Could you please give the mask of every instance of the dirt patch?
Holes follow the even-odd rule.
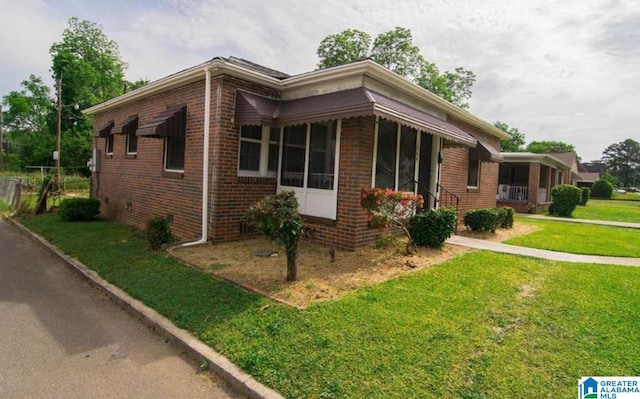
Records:
[[[531,224],[517,223],[510,229],[497,229],[495,233],[487,232],[481,232],[465,230],[464,227],[459,229],[458,234],[464,236],[481,239],[489,241],[502,242],[514,237],[531,233],[540,230],[540,227]]]
[[[373,285],[401,275],[412,273],[469,251],[471,249],[446,244],[442,250],[420,248],[417,254],[407,256],[403,254],[404,245],[401,240],[390,248],[378,249],[372,245],[353,251],[336,250],[336,261],[331,263],[330,248],[308,241],[303,241],[300,246],[298,260],[298,280],[294,282],[286,282],[286,258],[282,248],[270,243],[265,237],[219,244],[207,244],[195,247],[177,248],[170,251],[173,255],[205,271],[278,300],[303,308],[315,302],[337,299],[356,289]],[[513,236],[532,232],[535,226],[519,224],[511,230],[498,230],[495,234],[460,231],[461,234],[492,240],[503,240]],[[274,251],[278,256],[260,257],[255,254],[259,251]]]

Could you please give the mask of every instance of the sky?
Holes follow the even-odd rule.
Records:
[[[0,96],[21,88],[19,84],[31,74],[42,77],[52,88],[50,46],[61,39],[69,18],[73,16],[98,23],[106,35],[118,44],[122,58],[128,63],[127,80],[147,78],[153,81],[218,56],[237,56],[293,75],[314,70],[318,61],[316,51],[322,38],[348,29],[358,29],[375,36],[399,26],[410,29],[424,57],[444,71],[460,67],[473,71],[477,76],[469,111],[490,123],[502,121],[524,133],[527,141],[554,140],[573,144],[583,161],[598,160],[607,146],[630,138],[640,140],[640,5],[637,0],[393,0],[107,0],[0,0]]]

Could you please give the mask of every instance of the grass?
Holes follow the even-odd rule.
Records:
[[[577,218],[616,221],[640,223],[640,201],[624,200],[608,200],[590,199],[586,206],[578,206],[573,213],[573,217]]]
[[[538,231],[525,235],[509,239],[504,243],[528,247],[579,254],[627,257],[640,257],[640,230],[636,229],[594,225],[548,220],[518,219],[518,223],[532,224],[541,227]]]
[[[7,203],[2,200],[0,200],[0,216],[4,215],[2,214],[7,214],[11,209],[11,208]]]
[[[301,311],[250,294],[163,255],[149,251],[141,233],[114,222],[63,223],[50,214],[24,220],[27,225],[116,284],[194,334],[265,383],[290,398],[377,398],[452,397],[459,398],[544,397],[574,397],[579,377],[591,375],[640,375],[640,330],[637,325],[640,302],[640,268],[560,263],[486,252],[474,252],[414,274],[359,291],[339,301],[319,303]]]

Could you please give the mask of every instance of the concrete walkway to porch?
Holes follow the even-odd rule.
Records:
[[[571,218],[550,216],[538,214],[530,214],[518,213],[517,216],[520,217],[534,219],[547,220],[578,223],[599,225],[608,226],[628,228],[636,229],[640,229],[640,223],[598,220],[584,219]]]
[[[524,247],[462,236],[458,235],[454,235],[445,242],[450,244],[472,248],[497,252],[531,257],[559,261],[575,263],[587,263],[617,265],[640,267],[640,258],[616,257],[589,255],[584,255],[567,253]]]

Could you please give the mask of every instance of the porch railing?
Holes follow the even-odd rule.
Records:
[[[502,184],[498,186],[498,200],[507,201],[528,201],[528,187],[524,186],[518,186],[504,185]]]
[[[422,209],[418,209],[418,212],[432,208],[441,207],[454,208],[457,214],[459,211],[459,197],[447,190],[437,182],[436,188],[440,194],[440,198],[435,194],[431,193],[428,188],[416,181],[410,181],[403,184],[398,187],[399,191],[415,192],[414,189],[417,188],[417,193],[422,195],[426,206]],[[457,234],[457,222],[455,233]]]

